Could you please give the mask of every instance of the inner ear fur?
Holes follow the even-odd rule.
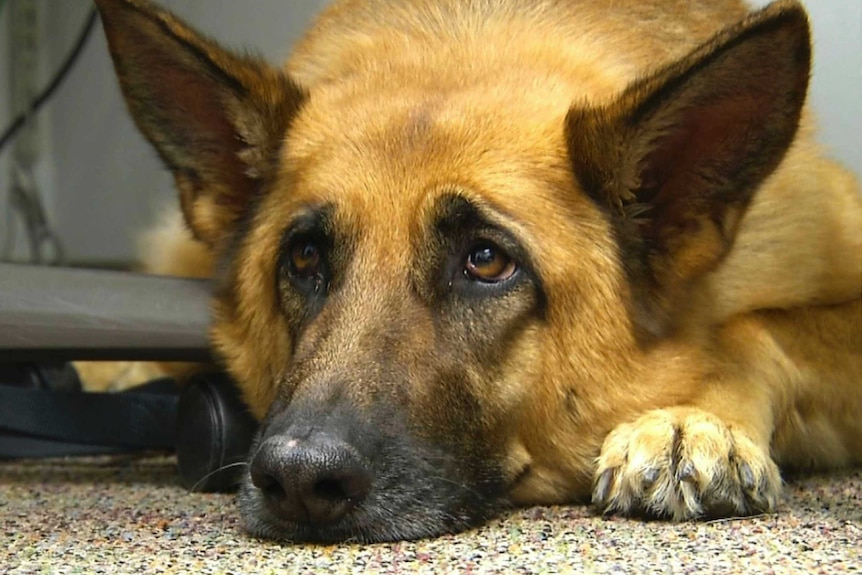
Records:
[[[172,14],[145,0],[95,0],[100,12],[110,51],[125,99],[136,124],[174,175],[184,216],[195,237],[212,246],[226,239],[263,184],[274,173],[280,148],[286,132],[304,97],[303,91],[282,72],[253,57],[234,54],[194,30]]]
[[[581,187],[607,212],[616,233],[621,257],[632,291],[632,314],[638,335],[648,338],[664,336],[673,326],[673,314],[694,279],[715,267],[731,247],[739,221],[759,185],[777,167],[795,137],[810,75],[810,43],[807,16],[797,1],[776,2],[723,32],[679,61],[631,85],[611,105],[587,109],[573,107],[566,118],[566,138],[572,166]]]

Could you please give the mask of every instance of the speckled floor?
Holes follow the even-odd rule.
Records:
[[[705,572],[768,573],[862,573],[862,470],[794,480],[788,485],[785,501],[777,514],[741,520],[678,524],[598,518],[582,507],[536,508],[516,512],[471,532],[431,540],[396,544],[316,546],[286,545],[252,539],[243,534],[232,495],[187,494],[178,484],[172,458],[100,458],[0,463],[0,573],[19,574],[44,573],[261,573],[501,573],[638,572],[680,573]]]

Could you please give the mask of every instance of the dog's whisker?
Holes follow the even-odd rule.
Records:
[[[227,464],[209,472],[199,479],[189,490],[191,492],[197,492],[199,487],[212,477],[217,474],[230,469],[249,466],[248,462],[234,462],[236,463]]]

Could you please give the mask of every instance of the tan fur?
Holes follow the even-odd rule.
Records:
[[[126,390],[138,386],[145,382],[164,376],[165,372],[159,364],[133,361],[113,361],[109,362],[87,361],[76,361],[74,366],[84,389],[90,392],[110,392]]]
[[[499,365],[467,367],[472,393],[485,408],[485,426],[505,452],[504,475],[516,504],[557,503],[590,498],[607,512],[643,512],[683,519],[712,513],[741,514],[776,508],[781,484],[778,466],[809,468],[854,465],[862,459],[862,198],[856,178],[823,155],[814,141],[811,114],[804,110],[792,144],[752,197],[729,203],[720,222],[682,212],[686,233],[662,228],[657,237],[666,250],[653,258],[658,296],[629,282],[612,221],[573,174],[569,154],[581,150],[571,161],[588,171],[606,160],[623,188],[637,187],[637,171],[658,135],[612,159],[589,137],[579,138],[571,121],[614,135],[616,116],[643,103],[644,94],[690,66],[699,66],[753,22],[719,32],[746,19],[747,8],[737,1],[562,1],[499,2],[343,0],[325,11],[283,69],[307,97],[291,126],[241,241],[226,247],[237,216],[217,201],[220,174],[192,186],[179,174],[188,223],[203,244],[171,224],[155,237],[156,272],[198,275],[226,252],[231,263],[215,306],[214,343],[256,417],[263,418],[276,398],[284,397],[290,369],[318,371],[315,381],[335,381],[368,368],[381,333],[391,330],[412,380],[406,383],[412,417],[432,430],[448,421],[446,400],[421,383],[435,361],[421,351],[433,347],[433,313],[407,299],[407,279],[436,201],[451,187],[490,212],[525,244],[551,302],[545,320],[529,320]],[[354,248],[357,259],[337,298],[298,341],[291,341],[274,287],[284,226],[305,206],[338,205],[338,229],[361,230]],[[256,77],[245,63],[228,61],[208,43],[203,49],[254,93],[273,93],[271,71]],[[657,298],[654,340],[640,338],[631,312],[641,298]],[[227,106],[252,156],[263,131],[231,106]],[[384,382],[369,382],[350,390],[362,406]],[[796,9],[791,1],[772,6],[774,16]],[[143,2],[131,2],[145,14],[155,10]],[[301,386],[296,393],[328,393]],[[748,101],[729,111],[747,113]],[[102,0],[103,12],[121,11]],[[159,12],[170,29],[180,25]]]

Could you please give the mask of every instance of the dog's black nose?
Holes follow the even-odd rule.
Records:
[[[352,446],[341,440],[322,433],[313,433],[301,438],[288,435],[279,435],[268,438],[261,444],[250,465],[250,473],[253,484],[262,491],[272,511],[282,518],[299,523],[318,525],[334,522],[343,517],[367,495],[373,483],[373,474],[362,457]]]

